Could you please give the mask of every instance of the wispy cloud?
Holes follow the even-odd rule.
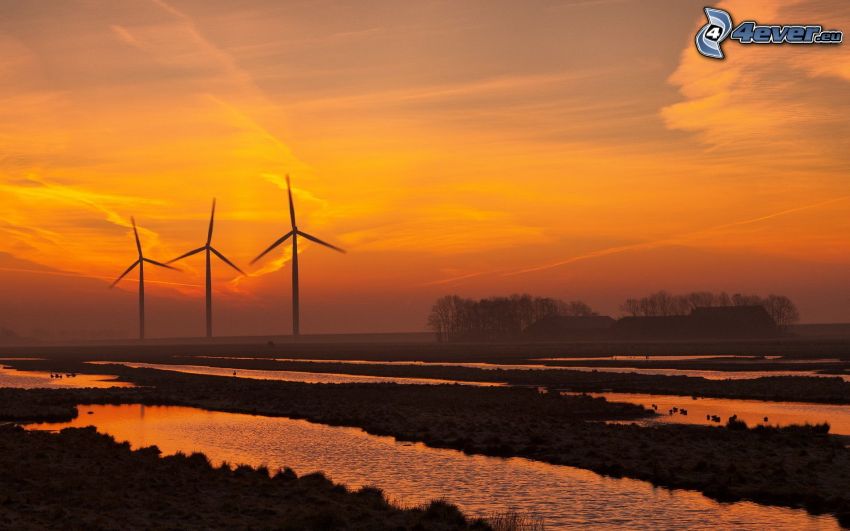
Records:
[[[721,224],[650,241],[609,247],[592,251],[560,260],[540,265],[511,270],[503,268],[498,268],[466,273],[425,283],[423,286],[452,284],[479,277],[496,275],[501,276],[513,276],[534,273],[558,268],[585,261],[629,252],[649,250],[663,247],[693,243],[708,235],[729,231],[741,227],[757,224],[809,210],[815,210],[830,205],[847,201],[850,197],[848,195],[786,209],[754,217]]]
[[[776,164],[781,160],[799,167],[815,166],[831,158],[835,130],[844,128],[843,118],[850,110],[848,99],[837,96],[849,89],[846,85],[850,54],[845,50],[822,46],[739,46],[729,42],[725,61],[716,61],[703,58],[690,46],[682,52],[680,63],[668,80],[681,92],[683,100],[664,107],[660,114],[668,128],[692,132],[719,157],[730,153],[738,160],[754,165],[764,160]],[[750,20],[769,21],[797,21],[819,16],[799,2],[740,1],[730,0],[719,5]],[[850,14],[832,10],[828,22],[843,27],[850,25]],[[833,83],[817,80],[815,76],[835,76]]]
[[[86,274],[64,271],[45,269],[17,268],[0,266],[0,271],[20,273],[77,278],[84,278],[111,281],[115,281],[114,277]],[[198,284],[159,280],[145,278],[145,284],[149,283],[161,285],[200,288],[204,286]],[[132,281],[137,280],[137,277],[127,276],[125,281]]]
[[[521,269],[503,274],[508,275],[517,275],[531,273],[564,266],[578,262],[626,252],[652,249],[665,246],[676,245],[688,243],[708,234],[725,231],[739,227],[756,224],[803,211],[815,209],[850,199],[850,195],[791,208],[755,217],[717,225],[652,241],[611,247],[575,256],[562,260],[538,266]]]
[[[414,86],[409,88],[368,92],[359,94],[310,99],[290,104],[301,108],[316,107],[324,109],[355,107],[379,103],[383,104],[435,100],[446,100],[478,96],[489,94],[508,94],[517,92],[539,90],[548,86],[557,86],[597,76],[611,75],[616,71],[612,68],[601,68],[579,71],[492,77],[476,80],[429,86]]]
[[[200,50],[213,59],[232,80],[251,92],[258,93],[258,89],[251,76],[237,65],[233,57],[205,37],[191,17],[184,12],[174,7],[169,3],[163,0],[151,0],[151,2],[173,16],[181,22],[181,27],[189,38]]]
[[[30,176],[24,181],[17,183],[0,183],[0,192],[4,192],[41,201],[53,201],[78,204],[103,214],[105,220],[118,226],[131,227],[129,216],[124,216],[115,209],[119,206],[125,208],[141,205],[150,206],[163,206],[167,204],[165,201],[134,196],[128,196],[96,192],[76,187],[52,183],[41,179],[35,176]]]
[[[216,246],[242,266],[289,228],[283,175],[292,174],[300,224],[310,233],[353,251],[345,258],[308,261],[317,292],[334,286],[334,300],[363,305],[362,290],[410,301],[411,312],[428,305],[415,286],[461,284],[494,290],[534,288],[557,295],[565,286],[558,275],[520,276],[637,250],[683,244],[701,251],[721,248],[786,260],[847,262],[849,223],[846,209],[850,101],[845,97],[850,48],[730,47],[727,61],[706,61],[693,50],[692,37],[703,17],[699,5],[671,1],[660,17],[633,0],[577,0],[532,10],[518,3],[487,10],[449,2],[287,4],[249,0],[236,6],[221,3],[147,0],[128,3],[79,3],[70,11],[47,3],[37,10],[21,9],[0,23],[0,248],[32,262],[111,279],[135,256],[128,217],[138,217],[146,251],[154,258],[174,256],[199,244],[212,196],[219,199]],[[817,2],[727,2],[731,11],[767,21],[815,21],[850,28],[850,18],[842,2]],[[262,297],[289,284],[266,278],[292,261],[287,244],[239,279],[224,268],[214,270],[216,288]],[[631,46],[598,45],[599,27],[605,26]],[[201,283],[201,259],[186,264],[183,281]],[[615,275],[630,271],[626,259],[609,261]],[[178,275],[159,271],[156,279],[181,281]],[[305,240],[298,251],[314,253]]]

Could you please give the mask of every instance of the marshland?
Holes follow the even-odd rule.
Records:
[[[723,2],[719,10],[695,1],[569,0],[534,2],[188,0],[0,2],[0,529],[338,529],[539,531],[545,529],[850,529],[850,240],[848,53],[838,39],[850,24],[847,2]],[[792,23],[825,30],[807,44],[749,46],[735,31],[766,24],[786,36]]]
[[[461,477],[492,477],[497,472],[476,470],[450,478],[427,473],[379,477],[384,494],[401,508],[427,507],[423,494],[456,505],[469,525],[488,525],[486,518],[514,510],[537,526],[561,527],[578,524],[563,515],[571,498],[548,486],[554,473],[564,487],[578,480],[568,471],[585,470],[599,478],[592,491],[616,498],[623,485],[600,478],[631,480],[661,487],[683,505],[697,492],[704,499],[696,505],[719,503],[739,527],[756,527],[762,510],[789,527],[804,526],[807,518],[817,518],[818,526],[847,524],[850,461],[842,405],[848,402],[850,384],[841,379],[806,376],[770,376],[771,368],[784,370],[787,364],[754,360],[764,373],[757,379],[707,379],[687,376],[645,375],[628,371],[637,362],[626,359],[616,372],[576,371],[549,365],[538,350],[513,356],[479,356],[467,365],[417,359],[394,360],[389,354],[357,364],[342,360],[371,357],[345,355],[347,347],[322,346],[328,361],[317,360],[313,345],[230,347],[228,354],[197,355],[196,347],[160,346],[156,355],[131,353],[121,346],[92,356],[38,349],[41,359],[4,361],[20,373],[98,375],[98,381],[125,386],[108,388],[1,389],[0,419],[51,429],[91,425],[136,447],[154,444],[173,452],[203,452],[215,464],[232,459],[251,466],[291,467],[300,474],[321,471],[355,491],[378,465],[350,467],[359,458],[346,454],[342,464],[271,452],[264,442],[257,450],[234,452],[200,435],[227,424],[213,415],[249,415],[250,423],[306,421],[310,426],[359,430],[370,442],[369,463],[386,453],[386,466],[393,461],[388,451],[405,444],[421,445],[405,459],[424,460],[423,470],[451,470],[428,463],[432,451],[459,451],[457,459],[523,460],[546,468],[547,478],[520,492],[507,485],[487,496],[473,495],[454,483]],[[286,380],[287,374],[398,377],[395,383],[309,383]],[[187,407],[201,425],[189,433],[169,433],[167,418]],[[704,358],[650,362],[726,370],[729,359],[718,357],[716,367]],[[793,400],[811,407],[787,421],[777,413]],[[280,380],[240,375],[240,371],[281,372]],[[222,371],[214,375],[182,372],[186,364]],[[698,412],[713,411],[719,421],[693,422]],[[618,520],[616,509],[594,508],[597,514]],[[147,414],[127,417],[125,407],[143,407]],[[316,439],[351,437],[349,432],[330,432]],[[120,428],[128,422],[139,424],[136,432]],[[469,382],[500,383],[496,386],[465,385]],[[649,392],[662,407],[643,399]],[[499,368],[505,363],[534,368]],[[504,474],[525,477],[510,467]],[[649,517],[631,514],[634,523]],[[711,400],[727,400],[713,409]],[[277,425],[259,430],[295,428]],[[340,455],[340,449],[317,454]],[[660,504],[660,500],[648,499],[641,503]],[[561,349],[554,357],[570,357]],[[693,408],[703,400],[707,409]]]

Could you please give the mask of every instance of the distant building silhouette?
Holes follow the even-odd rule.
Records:
[[[584,340],[607,339],[616,321],[609,316],[589,315],[591,316],[551,316],[541,319],[527,327],[523,334],[525,338],[532,340]]]
[[[674,339],[692,337],[689,328],[690,316],[630,316],[619,319],[614,326],[611,332],[611,337],[618,339]]]
[[[697,324],[697,331],[702,330],[714,331],[719,334],[732,337],[760,337],[773,336],[778,333],[777,324],[767,311],[765,307],[761,305],[751,306],[715,307],[698,307],[693,310],[691,316]]]
[[[758,305],[744,306],[696,307],[689,315],[677,316],[625,317],[616,322],[612,330],[612,337],[619,339],[734,339],[776,337],[780,332],[779,328],[762,305]]]

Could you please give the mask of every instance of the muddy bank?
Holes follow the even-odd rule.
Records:
[[[601,392],[605,391],[709,397],[839,404],[850,404],[850,383],[838,377],[789,376],[767,376],[753,379],[731,380],[711,380],[699,377],[658,375],[598,371],[593,372],[564,369],[539,370],[501,369],[431,365],[384,365],[320,362],[195,358],[173,357],[162,363],[192,363],[218,367],[231,367],[243,369],[296,371],[404,378],[427,378],[475,382],[507,383],[512,385],[541,386],[564,390],[584,392]],[[21,369],[51,367],[93,371],[72,362],[13,361],[8,363]],[[111,366],[99,365],[96,369],[114,372]]]
[[[530,343],[430,343],[398,341],[370,342],[353,338],[345,342],[297,341],[288,336],[274,339],[245,338],[231,341],[198,339],[189,344],[160,340],[143,343],[134,342],[96,343],[75,346],[39,345],[0,347],[0,356],[41,356],[56,359],[130,360],[156,362],[173,355],[212,355],[318,359],[357,359],[387,361],[435,361],[518,362],[537,357],[603,356],[620,355],[779,355],[803,359],[826,357],[850,360],[850,339],[785,338],[766,340],[734,341],[617,341]]]
[[[579,360],[537,360],[549,367],[563,367],[568,368],[572,366],[610,368],[672,369],[677,370],[701,370],[730,372],[777,371],[818,371],[822,372],[837,371],[850,368],[850,361],[841,361],[834,358],[819,360],[812,358],[808,359],[788,358],[783,357],[776,360],[768,360],[763,357],[753,358],[722,358],[685,360],[673,359],[669,360],[661,359],[644,360],[636,359],[608,359],[610,358]]]
[[[453,506],[439,501],[418,509],[403,510],[388,504],[379,490],[367,488],[352,493],[317,473],[298,478],[290,469],[269,475],[269,470],[224,466],[214,469],[202,454],[161,457],[155,447],[131,451],[128,444],[120,444],[92,429],[67,429],[58,434],[25,431],[19,427],[0,426],[0,463],[5,487],[0,495],[0,526],[10,529],[143,529],[154,528],[189,529],[489,529],[484,522],[470,522]]]
[[[387,384],[316,385],[215,377],[118,367],[110,371],[147,388],[92,390],[86,399],[106,403],[143,398],[148,403],[184,405],[224,411],[306,419],[326,424],[359,427],[374,435],[390,435],[400,439],[492,456],[520,456],[550,463],[574,466],[613,476],[646,480],[660,486],[698,490],[717,500],[747,500],[837,514],[844,525],[850,523],[850,453],[841,439],[807,428],[730,429],[723,427],[660,425],[649,427],[591,422],[595,420],[641,416],[647,411],[631,405],[617,405],[586,397],[561,397],[554,393],[542,395],[530,388],[475,388],[460,386],[410,386]]]

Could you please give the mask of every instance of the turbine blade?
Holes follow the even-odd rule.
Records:
[[[227,264],[234,269],[243,275],[247,274],[243,271],[213,247],[210,247],[211,252],[213,252],[216,256]]]
[[[207,248],[205,246],[190,251],[183,254],[165,263],[170,264],[178,261],[198,253],[203,251]]]
[[[289,232],[277,240],[272,244],[265,250],[249,263],[253,264],[261,258],[278,246],[287,240],[293,234],[293,230]]]
[[[314,242],[344,254],[347,252],[343,249],[323,241],[316,237],[299,230],[298,229],[297,233],[302,236]]]
[[[208,230],[207,245],[209,245],[212,239],[213,234],[214,220],[216,204],[216,200],[214,197],[212,204],[211,214],[210,219],[209,226]]]
[[[147,258],[143,258],[142,260],[153,265],[173,270],[178,271],[179,269],[170,265],[163,263]]]
[[[292,229],[295,230],[296,226],[295,213],[293,199],[291,190],[290,179],[289,175],[287,173],[286,177],[288,198],[291,223]]]
[[[134,217],[131,217],[131,220],[134,233],[135,239],[136,244],[139,257],[143,256],[142,255],[142,250],[139,236]]]
[[[129,267],[110,285],[110,289],[111,289],[137,266],[139,265],[139,261],[138,260],[135,262]]]

